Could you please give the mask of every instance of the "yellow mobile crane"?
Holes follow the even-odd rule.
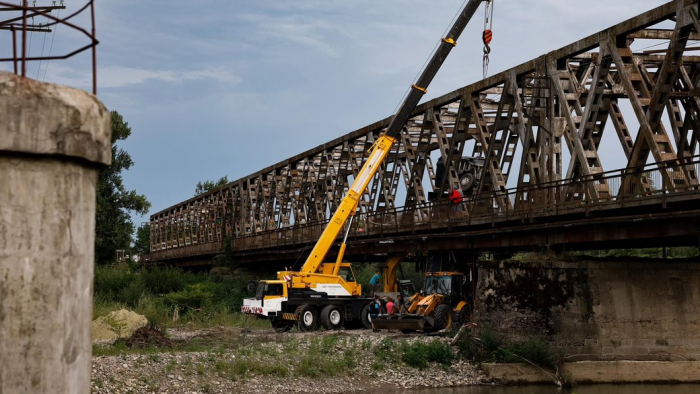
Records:
[[[241,312],[270,319],[274,329],[279,332],[288,331],[296,323],[301,331],[317,330],[321,324],[327,329],[338,329],[344,326],[370,328],[369,307],[371,299],[362,297],[361,286],[356,282],[351,264],[342,262],[348,234],[361,197],[395,142],[401,130],[420,100],[427,92],[427,88],[451,51],[457,44],[457,40],[483,1],[490,5],[492,0],[469,0],[457,16],[447,36],[442,39],[440,44],[385,131],[375,143],[368,158],[300,270],[279,272],[277,280],[266,280],[259,283],[255,298],[245,299]],[[347,223],[347,229],[335,262],[324,262],[337,237]]]

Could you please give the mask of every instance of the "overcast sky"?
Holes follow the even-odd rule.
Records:
[[[134,134],[122,144],[136,164],[125,176],[126,186],[147,195],[155,212],[191,197],[197,181],[214,180],[226,175],[233,180],[391,115],[408,87],[464,0],[218,0],[101,0],[97,2],[98,64],[98,96],[110,110],[118,110],[131,125]],[[490,75],[512,67],[665,3],[660,0],[496,0]],[[430,87],[429,99],[481,79],[483,5]],[[46,81],[88,88],[89,56],[85,55],[66,62],[30,66],[29,76],[46,74]],[[79,38],[61,27],[56,33],[54,52]],[[52,36],[33,36],[32,52],[48,51]],[[74,11],[83,0],[65,0],[69,11]],[[149,220],[135,217],[135,223]]]

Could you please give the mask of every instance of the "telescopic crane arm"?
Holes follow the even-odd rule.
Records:
[[[491,0],[469,0],[457,17],[447,36],[443,38],[441,43],[416,82],[411,88],[409,93],[390,123],[385,132],[375,143],[369,157],[361,169],[346,195],[321,235],[302,268],[299,272],[310,274],[316,273],[319,267],[323,262],[338,235],[349,218],[355,214],[360,199],[370,181],[374,176],[395,142],[402,128],[409,118],[435,76],[451,51],[457,44],[458,39],[477,10],[482,2]],[[345,241],[344,239],[337,262],[341,262],[345,248]],[[339,264],[337,263],[333,273],[337,274]]]

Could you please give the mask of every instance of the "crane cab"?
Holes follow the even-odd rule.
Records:
[[[345,282],[356,282],[354,272],[350,263],[341,263],[337,275],[341,277]],[[325,263],[321,265],[320,273],[326,275],[333,275],[333,271],[335,267],[336,263]]]
[[[242,313],[262,316],[266,317],[271,316],[277,316],[282,308],[282,303],[288,300],[288,289],[285,281],[275,280],[268,280],[264,281],[260,281],[256,290],[255,298],[244,299],[241,309]]]
[[[291,291],[303,289],[324,293],[331,297],[340,296],[357,296],[361,295],[361,286],[357,283],[351,263],[324,263],[319,266],[318,272],[313,273],[303,272],[294,272],[288,271],[278,272],[278,279],[281,281],[286,281]],[[335,272],[336,267],[338,271]]]

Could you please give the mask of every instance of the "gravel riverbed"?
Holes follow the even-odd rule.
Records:
[[[418,342],[435,345],[437,340],[447,343],[450,339],[381,332],[353,331],[276,334],[267,330],[246,330],[227,328],[218,328],[209,330],[168,332],[174,347],[149,348],[138,350],[129,349],[99,348],[93,358],[92,373],[92,393],[179,393],[301,393],[336,393],[367,392],[426,387],[450,387],[482,384],[486,383],[486,378],[476,367],[456,357],[451,363],[438,364],[431,362],[419,367],[408,366],[399,350]]]

